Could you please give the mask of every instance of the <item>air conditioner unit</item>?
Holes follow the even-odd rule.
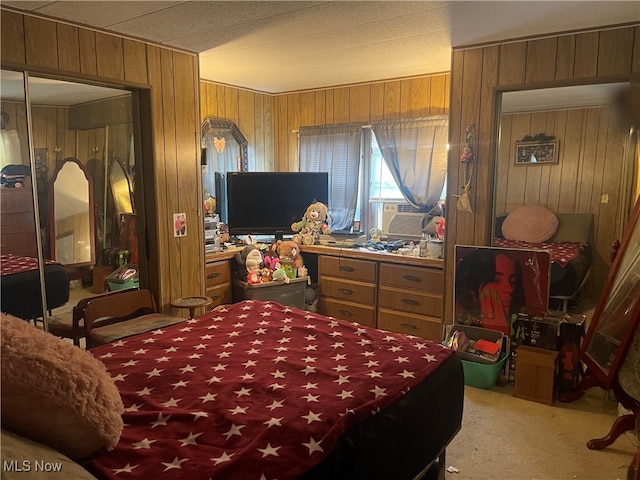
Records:
[[[422,224],[425,216],[425,212],[420,212],[410,205],[406,204],[385,203],[383,206],[382,221],[382,226],[383,236],[394,238],[406,239],[419,239],[422,235]]]

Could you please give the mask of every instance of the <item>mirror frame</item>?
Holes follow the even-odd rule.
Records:
[[[241,171],[248,171],[248,142],[237,126],[234,121],[212,117],[206,117],[201,126],[201,138],[204,138],[205,134],[207,134],[209,130],[213,129],[226,130],[230,131],[232,135],[238,144],[240,149],[241,161]]]
[[[94,201],[93,182],[89,175],[87,170],[80,160],[74,157],[68,157],[58,161],[49,186],[49,210],[48,214],[49,224],[48,229],[50,249],[50,256],[55,258],[55,243],[56,239],[55,228],[55,213],[54,186],[59,173],[66,163],[72,162],[77,164],[83,173],[87,181],[88,189],[89,211],[89,238],[91,245],[90,251],[91,255],[89,261],[70,264],[64,264],[66,268],[72,271],[79,269],[83,267],[95,265],[96,250],[95,239],[95,212]]]
[[[133,184],[132,179],[120,158],[115,157],[110,160],[108,183],[110,187],[109,189],[111,194],[116,217],[119,217],[121,213],[130,214],[135,214],[136,211],[134,199]],[[114,190],[113,174],[115,168],[120,168],[125,179],[128,185],[129,195],[129,199],[131,206],[131,211],[118,211],[116,203],[116,196]]]
[[[617,380],[617,375],[640,321],[640,300],[636,292],[640,286],[640,279],[635,282],[629,291],[620,299],[616,305],[610,305],[610,295],[615,287],[628,282],[630,273],[635,273],[622,268],[624,262],[629,260],[626,254],[631,253],[636,260],[640,255],[640,245],[630,243],[640,229],[640,198],[638,198],[630,219],[625,230],[623,238],[614,260],[608,279],[588,328],[580,353],[580,358],[597,379],[602,387],[608,389],[612,388]],[[620,331],[621,338],[615,338],[619,343],[608,370],[588,353],[595,335],[604,322],[611,319],[615,315],[627,316],[630,320]],[[609,315],[604,315],[606,308]]]

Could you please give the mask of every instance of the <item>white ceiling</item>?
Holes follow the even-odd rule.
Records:
[[[200,78],[271,94],[450,71],[451,48],[556,32],[640,21],[640,1],[499,1],[493,2],[475,1],[187,1],[21,1],[2,0],[2,4],[166,45],[200,54]]]

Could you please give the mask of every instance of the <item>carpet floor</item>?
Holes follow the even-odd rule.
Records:
[[[459,472],[446,474],[447,480],[565,480],[574,479],[594,480],[625,479],[633,454],[637,449],[637,442],[631,431],[621,436],[609,447],[600,451],[589,450],[586,446],[587,440],[605,437],[618,413],[618,404],[599,388],[590,389],[582,398],[571,403],[560,403],[550,406],[513,397],[513,387],[499,385],[487,390],[466,387],[462,429],[447,449],[446,466],[455,468]]]

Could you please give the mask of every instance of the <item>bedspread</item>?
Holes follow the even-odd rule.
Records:
[[[576,242],[552,242],[534,243],[516,240],[510,240],[499,237],[495,239],[495,245],[499,247],[508,248],[533,249],[549,250],[551,253],[551,258],[552,262],[564,267],[571,261],[579,256],[584,247],[582,243]]]
[[[437,368],[452,353],[440,344],[420,338],[378,330],[269,302],[243,301],[180,324],[96,348],[91,351],[105,363],[119,388],[125,407],[123,435],[116,449],[88,462],[87,468],[101,478],[180,479],[236,478],[241,479],[294,479],[325,458],[346,428],[375,414],[398,399]]]

